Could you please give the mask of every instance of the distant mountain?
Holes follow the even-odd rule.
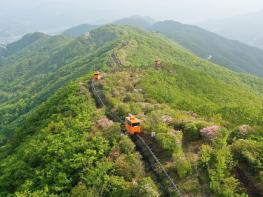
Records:
[[[113,24],[123,25],[127,25],[135,27],[144,28],[148,28],[153,24],[156,22],[151,18],[149,17],[136,16],[132,16],[130,17],[125,18],[118,20],[114,21]]]
[[[21,38],[23,39],[21,39],[6,46],[5,48],[0,49],[0,56],[6,56],[10,54],[14,53],[22,49],[39,40],[43,38],[47,37],[49,36],[43,33],[35,32],[37,33],[27,34]],[[1,45],[0,47],[1,48]]]
[[[69,29],[64,31],[62,34],[67,36],[78,37],[88,32],[97,28],[98,27],[100,27],[96,25],[84,24],[80,24],[82,25],[75,26]]]
[[[131,26],[161,33],[174,40],[181,44],[184,47],[197,55],[202,58],[207,59],[215,63],[226,67],[232,70],[240,72],[244,72],[257,75],[259,76],[263,76],[263,50],[243,44],[237,41],[230,40],[220,36],[214,33],[207,31],[196,26],[187,25],[174,21],[165,21],[154,23],[154,20],[148,17],[134,16],[122,19],[113,22],[114,24]],[[63,35],[69,35],[67,36],[77,37],[82,35],[98,27],[97,25],[81,24],[83,25],[76,26],[64,31]]]
[[[0,57],[3,55],[6,49],[5,45],[0,44]]]
[[[27,34],[21,39],[8,45],[7,45],[6,49],[8,54],[9,53],[10,55],[10,53],[14,53],[20,50],[37,41],[43,38],[49,37],[49,36],[43,33],[37,32],[36,33],[28,34]]]
[[[191,51],[200,57],[211,60],[213,62],[224,66],[235,71],[251,73],[259,76],[263,76],[263,51],[257,48],[248,46],[239,42],[227,39],[207,31],[196,26],[187,25],[183,24],[173,21],[165,21],[156,23],[149,28],[150,30],[159,32],[174,40],[178,42],[183,46]]]
[[[0,20],[0,44],[2,43],[4,44],[12,42],[21,38],[22,36],[23,35],[29,32],[32,32],[30,28],[29,29],[28,24],[20,22],[10,19],[10,17],[6,18],[1,15]]]
[[[148,29],[151,25],[155,23],[155,22],[152,18],[148,17],[138,16],[132,16],[130,17],[129,17],[117,20],[112,22],[112,24],[121,25],[126,25],[139,28]],[[62,34],[63,35],[75,37],[78,37],[85,34],[86,33],[99,27],[98,25],[83,24],[76,26],[72,27],[69,29],[65,30]]]
[[[263,11],[260,11],[260,12],[237,16],[223,20],[215,21],[209,21],[199,24],[198,25],[208,30],[219,34],[231,39],[238,40],[247,44],[263,48]]]

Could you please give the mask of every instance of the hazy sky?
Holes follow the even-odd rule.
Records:
[[[67,26],[83,23],[100,23],[107,22],[122,17],[133,15],[138,15],[149,16],[155,19],[172,19],[187,23],[195,23],[200,21],[225,18],[236,15],[263,10],[263,0],[0,0],[0,20],[23,20],[29,23],[34,23],[38,22],[40,26],[46,27],[47,26],[53,24],[53,28],[59,24],[62,26]]]

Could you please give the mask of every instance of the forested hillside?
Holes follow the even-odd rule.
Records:
[[[129,17],[114,22],[114,24],[129,25],[127,26],[138,27],[150,31],[162,33],[169,38],[179,43],[184,47],[203,59],[207,59],[212,62],[238,72],[248,73],[259,76],[263,77],[263,50],[253,47],[247,45],[236,41],[227,39],[216,34],[205,30],[196,26],[183,24],[175,21],[167,21],[155,22],[152,20],[142,17]],[[82,25],[83,29],[82,34],[83,35],[90,30],[90,25]],[[77,26],[70,30],[78,32],[80,28]]]
[[[45,100],[57,90],[71,80],[81,76],[95,67],[103,67],[107,60],[108,56],[107,52],[109,51],[113,40],[118,37],[118,32],[105,32],[98,30],[93,36],[87,37],[82,37],[74,40],[68,37],[58,36],[53,37],[45,36],[37,41],[30,44],[18,51],[5,57],[1,58],[0,63],[1,67],[0,68],[0,99],[1,104],[0,112],[1,122],[0,126],[2,133],[6,133],[9,135],[13,129],[9,130],[16,121],[15,120],[35,107]],[[14,48],[25,42],[24,39],[13,44]]]
[[[83,24],[81,25],[79,25],[68,29],[63,32],[62,34],[66,36],[78,37],[85,34],[86,33],[91,31],[92,30],[97,28],[98,27],[97,25]]]
[[[229,40],[218,35],[207,31],[196,26],[187,25],[183,24],[173,21],[165,21],[157,23],[150,27],[151,30],[159,32],[178,42],[183,46],[191,51],[200,57],[210,60],[215,63],[226,67],[232,70],[242,72],[254,74],[259,76],[263,76],[263,51],[257,48],[249,46],[233,40]]]
[[[0,111],[1,117],[0,196],[15,195],[22,196],[125,196],[131,194],[142,196],[166,196],[170,193],[162,188],[168,182],[163,177],[159,177],[140,154],[133,141],[127,136],[120,135],[122,125],[114,119],[110,120],[112,113],[122,119],[129,113],[137,114],[142,121],[143,132],[142,136],[151,147],[182,192],[182,196],[224,196],[228,197],[239,196],[261,196],[263,188],[262,172],[263,106],[263,80],[257,77],[238,73],[199,58],[178,44],[157,33],[151,33],[129,27],[109,25],[93,30],[90,34],[75,39],[62,36],[44,36],[22,47],[23,40],[17,43],[17,49],[0,59]],[[90,79],[95,70],[103,71],[103,79],[95,84],[107,107],[96,106],[95,101],[90,93]],[[162,64],[154,65],[155,58],[160,58]],[[153,140],[150,135],[154,131],[156,136]]]
[[[29,34],[25,35],[22,39],[16,42],[12,43],[8,45],[0,52],[0,56],[2,56],[2,57],[10,55],[19,51],[28,46],[41,39],[43,39],[48,36],[42,33],[32,33],[34,34]]]

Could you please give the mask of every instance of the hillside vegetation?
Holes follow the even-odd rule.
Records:
[[[66,36],[78,37],[85,34],[86,33],[91,31],[92,30],[96,29],[98,27],[97,25],[83,24],[81,25],[75,26],[64,31],[62,34]]]
[[[126,18],[113,22],[114,24],[129,25],[127,26],[138,27],[144,29],[148,31],[158,32],[179,43],[184,47],[203,59],[207,59],[212,62],[220,65],[235,71],[252,74],[263,77],[263,50],[244,44],[234,40],[230,40],[220,36],[216,34],[205,30],[196,26],[183,24],[175,21],[167,21],[155,22],[151,20],[144,17],[135,16]],[[86,30],[81,32],[83,34],[91,30],[88,24],[86,29],[86,26],[81,26]],[[80,28],[77,26],[70,29],[73,31],[79,31]]]
[[[163,191],[161,183],[167,180],[158,180],[137,151],[134,144],[128,136],[121,136],[121,125],[108,119],[112,113],[124,118],[128,113],[137,114],[142,121],[143,137],[157,155],[184,195],[203,196],[224,196],[228,197],[245,196],[260,196],[263,188],[262,172],[263,106],[263,80],[257,77],[233,72],[223,67],[197,57],[178,44],[159,34],[146,32],[129,27],[109,25],[91,31],[89,36],[84,36],[74,39],[61,36],[45,36],[1,58],[0,63],[0,95],[1,133],[0,196],[124,196],[130,194],[136,194],[140,196],[167,196],[167,191]],[[99,109],[89,91],[89,81],[94,70],[103,71],[104,79],[95,85],[107,106]],[[161,65],[157,66],[153,63],[156,58],[161,58]],[[156,136],[153,140],[149,134],[156,131]]]
[[[1,173],[0,178],[0,196],[8,196],[14,194],[18,196],[87,196],[107,196],[111,195],[116,196],[123,196],[129,193],[136,193],[139,195],[146,193],[158,194],[156,187],[150,177],[145,177],[144,169],[139,154],[135,152],[135,148],[131,141],[126,137],[121,138],[119,134],[120,130],[119,125],[109,122],[106,127],[101,127],[97,122],[103,119],[103,110],[98,111],[90,95],[84,80],[70,84],[56,93],[34,111],[26,116],[27,118],[16,132],[10,143],[3,147],[0,156],[1,162],[0,169]],[[135,179],[139,184],[134,184]]]
[[[70,81],[79,77],[96,67],[105,67],[108,56],[107,52],[114,47],[111,42],[118,37],[118,33],[103,32],[102,30],[98,30],[97,33],[90,37],[84,37],[73,40],[70,38],[59,36],[52,37],[46,36],[33,43],[28,45],[22,49],[2,58],[0,61],[0,85],[0,114],[1,122],[0,127],[1,131],[8,134],[12,133],[13,128],[11,128],[17,118],[22,118],[22,115],[26,113],[44,101],[58,89]],[[22,40],[17,43],[19,46]],[[16,42],[12,45],[15,46]]]
[[[208,59],[215,63],[226,67],[232,70],[242,72],[249,73],[263,77],[263,51],[257,48],[248,46],[237,41],[229,40],[216,34],[212,33],[200,28],[195,26],[187,25],[172,21],[165,21],[157,23],[150,27],[151,30],[159,32],[178,42],[183,46],[191,51],[201,58]]]

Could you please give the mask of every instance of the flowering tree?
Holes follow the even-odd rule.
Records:
[[[216,125],[212,125],[214,126],[211,126],[204,128],[200,130],[201,136],[210,141],[216,138],[218,134],[220,129],[221,129],[221,127]]]

